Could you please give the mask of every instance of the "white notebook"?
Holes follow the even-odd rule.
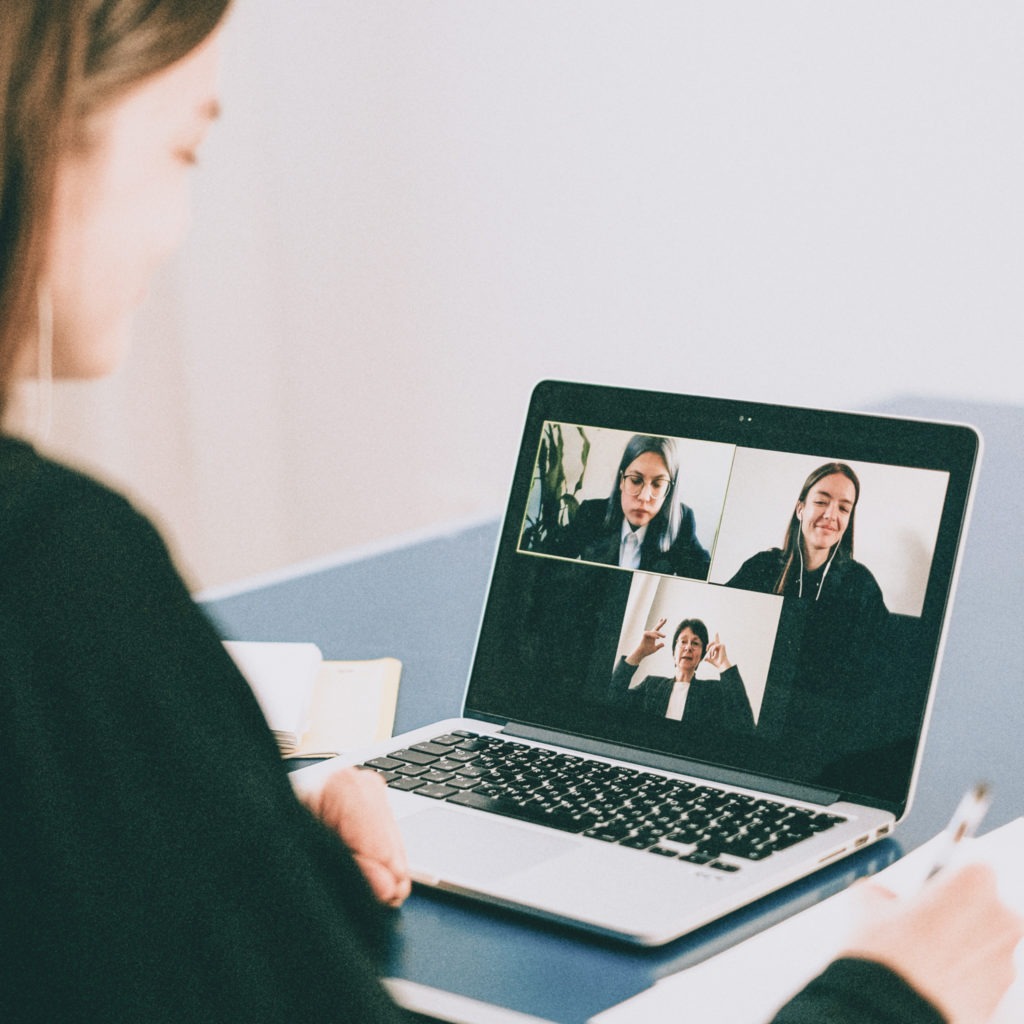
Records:
[[[401,663],[393,657],[353,661],[326,661],[314,643],[227,641],[223,644],[250,684],[284,757],[307,758],[332,756],[391,736],[396,709]]]

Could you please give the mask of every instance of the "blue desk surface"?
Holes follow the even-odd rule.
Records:
[[[880,411],[973,423],[985,437],[985,453],[914,806],[894,838],[695,934],[657,950],[637,950],[440,895],[417,891],[401,911],[393,974],[555,1021],[576,1023],[648,986],[657,978],[705,956],[818,899],[923,842],[944,826],[961,792],[979,777],[992,781],[996,797],[986,825],[992,828],[1024,813],[1024,746],[1019,739],[1024,718],[1020,676],[1024,660],[1024,632],[1019,621],[1024,602],[1024,579],[1017,526],[1024,503],[1024,408],[906,399],[889,403]],[[497,535],[498,522],[487,522],[352,561],[344,557],[315,571],[211,601],[207,607],[228,639],[315,641],[329,658],[354,659],[393,655],[404,663],[395,731],[402,731],[459,713]]]

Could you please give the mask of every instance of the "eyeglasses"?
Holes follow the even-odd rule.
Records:
[[[640,474],[632,473],[622,473],[620,476],[627,494],[633,497],[639,497],[648,487],[652,498],[656,499],[663,498],[671,488],[672,482],[670,478],[661,476],[648,480]]]

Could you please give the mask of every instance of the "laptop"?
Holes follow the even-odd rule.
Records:
[[[384,775],[417,883],[647,946],[664,944],[891,834],[910,808],[982,442],[970,426],[545,380],[532,392],[461,715],[292,774],[296,787],[314,786],[341,763],[359,763]]]

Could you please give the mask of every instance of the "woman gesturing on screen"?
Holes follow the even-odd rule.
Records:
[[[613,700],[631,705],[647,713],[683,722],[689,730],[712,735],[723,728],[740,733],[752,731],[754,724],[748,697],[738,670],[728,658],[725,645],[717,634],[711,642],[705,622],[695,618],[683,619],[673,633],[671,647],[675,671],[672,676],[640,675],[638,669],[644,660],[665,646],[663,629],[668,619],[660,618],[652,629],[643,632],[635,648],[617,662],[612,675],[611,688]],[[695,679],[698,667],[705,660],[720,671],[720,679]]]

